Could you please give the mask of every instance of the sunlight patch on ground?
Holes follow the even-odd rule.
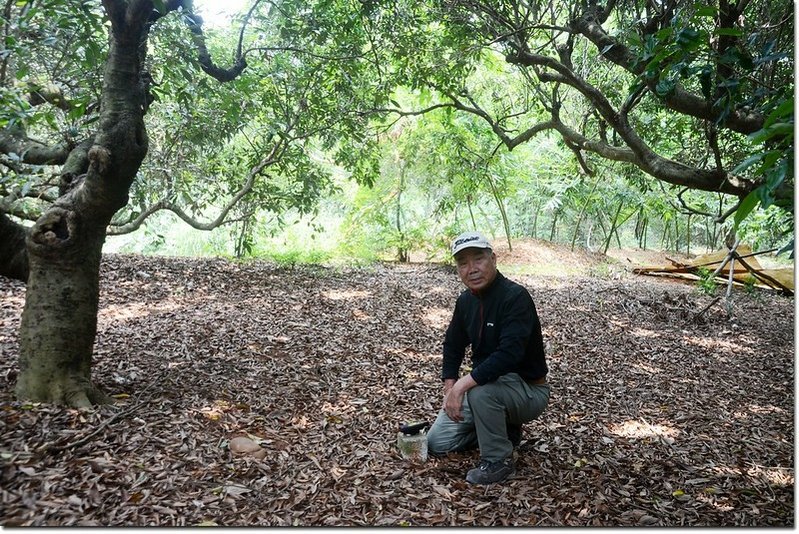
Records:
[[[502,271],[503,274],[516,277],[517,281],[525,285],[529,288],[534,287],[540,284],[540,276],[536,276],[541,273],[517,272],[517,269],[506,269]],[[574,286],[574,282],[567,277],[563,276],[553,276],[546,280],[546,286],[548,290],[568,289]]]
[[[751,464],[745,471],[735,467],[723,465],[717,465],[713,469],[719,476],[726,477],[740,477],[743,473],[752,479],[757,479],[762,480],[773,486],[789,487],[794,485],[795,479],[793,468],[787,467],[770,467],[757,464]]]
[[[648,373],[654,374],[658,374],[662,372],[662,369],[642,363],[637,363],[632,365],[632,369],[633,368],[639,369]]]
[[[421,319],[425,325],[432,327],[445,329],[447,326],[452,316],[452,310],[446,308],[434,307],[429,307],[424,309],[424,314]]]
[[[434,287],[428,291],[428,294],[450,294],[451,292],[450,288],[440,287]]]
[[[662,337],[663,333],[658,331],[640,328],[635,328],[630,330],[630,334],[635,337],[653,338],[656,339]]]
[[[614,424],[610,425],[609,430],[613,433],[621,437],[637,439],[658,437],[675,438],[681,433],[678,429],[665,425],[653,424],[638,420],[629,420],[619,424]]]
[[[322,295],[326,298],[337,301],[341,300],[360,299],[369,297],[373,294],[369,291],[355,290],[348,291],[344,290],[331,290],[323,291]]]
[[[784,409],[776,406],[770,405],[764,406],[756,404],[751,404],[747,406],[751,413],[761,414],[780,413],[787,413]]]
[[[3,304],[11,306],[11,305],[23,307],[24,305],[24,296],[11,296],[7,295],[3,297]]]
[[[371,319],[372,319],[372,315],[370,315],[366,313],[359,309],[356,309],[352,311],[352,313],[353,317],[357,320],[362,321],[367,321]]]
[[[222,400],[215,400],[212,406],[204,406],[200,411],[203,415],[206,418],[213,421],[219,421],[224,415],[228,411],[234,407],[228,401]]]
[[[422,353],[409,348],[390,348],[386,350],[386,352],[395,356],[400,359],[406,360],[408,359],[424,361],[434,360],[438,360],[442,357],[440,353]]]
[[[293,416],[290,423],[293,428],[297,428],[303,430],[310,428],[312,424],[308,417],[304,415]]]
[[[630,328],[630,324],[628,320],[608,319],[608,325],[612,325],[621,330],[626,331]],[[657,337],[653,335],[652,336],[651,331],[641,330],[644,332],[649,332],[646,334],[641,334],[647,337]]]
[[[176,303],[171,303],[164,302],[157,304],[148,303],[146,304],[139,303],[120,305],[108,305],[103,307],[98,313],[98,320],[122,321],[132,319],[148,316],[155,312],[165,312],[177,310],[180,306]]]
[[[346,394],[342,394],[337,398],[335,403],[327,401],[323,404],[321,410],[324,415],[324,424],[341,424],[357,416],[357,412],[364,413],[369,413],[369,400],[357,397],[353,398]]]
[[[764,479],[770,483],[768,484],[786,487],[790,487],[794,485],[795,479],[792,468],[782,467],[769,467],[756,465],[746,471],[749,476]]]
[[[695,336],[682,335],[684,341],[700,347],[712,349],[719,352],[727,352],[738,356],[747,355],[752,355],[753,351],[743,346],[738,342],[729,341],[715,337],[693,335]]]

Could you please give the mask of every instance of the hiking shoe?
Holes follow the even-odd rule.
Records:
[[[520,444],[522,437],[522,425],[516,424],[507,423],[507,437],[511,442],[514,448],[517,448]]]
[[[514,465],[511,457],[500,461],[492,462],[481,460],[479,466],[468,471],[466,477],[466,481],[473,484],[489,484],[502,482],[515,473]]]

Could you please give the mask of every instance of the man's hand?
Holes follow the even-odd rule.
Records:
[[[445,392],[443,405],[443,409],[452,420],[456,422],[462,421],[462,405],[464,396],[466,392],[477,384],[469,373],[461,378],[456,382],[452,379],[445,380],[444,388]],[[455,384],[448,384],[451,380]]]
[[[456,383],[456,379],[445,379],[443,383],[443,394],[446,395],[452,388],[455,384]]]

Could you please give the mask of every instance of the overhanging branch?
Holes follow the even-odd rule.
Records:
[[[637,56],[624,45],[605,32],[604,28],[589,16],[583,16],[576,19],[573,24],[573,28],[593,43],[600,52],[601,56],[638,77],[644,72],[645,65],[639,62]],[[712,103],[688,91],[678,83],[673,92],[660,99],[667,107],[679,113],[708,121],[713,121],[717,119],[717,115],[713,110]],[[729,129],[744,134],[750,134],[762,128],[764,118],[760,113],[734,110],[723,124]],[[655,82],[651,82],[650,87],[653,87]]]
[[[554,81],[570,86],[582,94],[600,115],[618,134],[630,151],[612,152],[627,159],[648,174],[662,181],[695,189],[710,191],[717,191],[738,196],[748,193],[754,187],[750,182],[728,173],[721,169],[706,170],[690,166],[661,156],[650,148],[630,125],[623,114],[617,112],[603,93],[552,57],[534,54],[520,50],[515,54],[510,54],[505,58],[509,63],[532,67],[542,67],[552,71],[543,71],[538,77],[544,81]],[[591,143],[586,141],[582,148],[590,150],[594,147],[604,150],[608,148],[600,143]],[[557,130],[571,138],[578,134],[561,124]]]
[[[192,217],[176,204],[166,199],[161,200],[145,210],[133,220],[118,226],[111,224],[107,230],[107,235],[122,235],[130,233],[140,228],[146,219],[158,211],[171,211],[187,224],[196,229],[206,231],[212,230],[228,222],[227,218],[229,213],[254,187],[257,177],[263,173],[266,168],[275,163],[282,155],[286,148],[285,142],[281,140],[275,144],[270,152],[261,162],[250,171],[245,182],[237,192],[226,204],[214,220],[207,222],[202,222]]]

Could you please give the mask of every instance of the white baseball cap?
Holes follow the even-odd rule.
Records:
[[[470,248],[492,249],[491,244],[485,236],[481,233],[471,231],[473,232],[465,232],[459,235],[452,243],[451,247],[452,255],[454,256],[463,249]]]

